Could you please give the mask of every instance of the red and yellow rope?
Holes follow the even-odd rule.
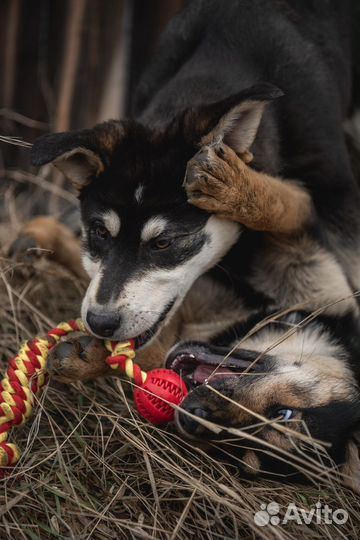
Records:
[[[75,331],[86,332],[85,326],[81,319],[61,323],[47,333],[45,337],[40,337],[27,341],[21,348],[17,356],[10,360],[6,375],[0,383],[0,467],[13,467],[20,458],[20,451],[16,445],[7,441],[11,427],[23,424],[32,413],[34,398],[46,381],[46,365],[49,352],[63,336]],[[107,360],[112,369],[119,369],[140,386],[145,382],[147,376],[133,360],[135,356],[133,341],[121,342],[106,341],[105,346],[111,354]]]

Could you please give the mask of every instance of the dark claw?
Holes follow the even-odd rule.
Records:
[[[218,145],[214,146],[214,150],[217,155],[223,158],[225,154],[225,152],[222,144],[221,143]]]
[[[88,353],[87,348],[92,344],[93,340],[94,339],[90,336],[86,336],[84,335],[77,339],[74,343],[74,344],[76,348],[76,353],[78,354],[79,358],[85,362],[88,362]]]
[[[198,180],[198,173],[195,169],[194,167],[189,167],[188,165],[186,172],[185,178],[184,181],[184,185],[189,185],[193,183]]]
[[[8,252],[8,256],[17,260],[22,260],[25,262],[31,262],[34,258],[38,258],[40,255],[40,251],[38,250],[38,246],[36,242],[32,237],[28,236],[20,236],[12,243],[10,247]]]
[[[54,351],[56,354],[57,359],[61,361],[65,358],[69,358],[74,351],[75,348],[77,354],[84,351],[81,348],[80,344],[77,344],[77,342],[68,342],[64,341],[59,343]],[[78,348],[80,349],[82,350],[78,350]]]

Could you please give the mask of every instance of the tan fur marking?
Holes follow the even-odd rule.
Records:
[[[124,135],[124,128],[122,123],[118,121],[108,121],[100,124],[96,126],[97,144],[101,149],[103,153],[110,157],[113,153],[116,147],[120,142]]]

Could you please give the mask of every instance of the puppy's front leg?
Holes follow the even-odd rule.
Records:
[[[230,148],[222,143],[214,146],[205,146],[189,161],[185,181],[185,187],[190,203],[202,209],[228,219],[239,222],[251,229],[265,232],[291,234],[300,231],[311,220],[313,213],[312,199],[304,187],[294,182],[273,177],[253,169],[246,164],[246,155],[243,160]]]
[[[50,351],[48,360],[47,369],[51,376],[59,381],[68,383],[78,381],[86,381],[105,376],[125,376],[122,372],[116,370],[112,370],[106,362],[109,353],[105,347],[104,341],[80,332],[76,332],[65,337]],[[178,313],[169,324],[165,327],[157,338],[148,346],[144,349],[137,351],[135,360],[145,372],[158,368],[163,366],[165,358],[170,348],[176,343],[179,332],[181,321],[181,317]]]

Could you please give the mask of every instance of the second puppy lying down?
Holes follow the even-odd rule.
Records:
[[[298,468],[306,473],[312,470],[311,462],[303,462],[304,455],[319,458],[319,445],[312,445],[308,435],[324,443],[329,456],[320,452],[322,464],[329,464],[329,457],[343,466],[343,474],[354,474],[358,465],[357,450],[351,436],[360,416],[357,385],[354,375],[339,346],[329,343],[329,357],[323,358],[321,336],[325,328],[319,321],[309,320],[303,312],[296,311],[274,316],[260,324],[257,332],[251,332],[242,318],[235,299],[227,290],[203,276],[197,282],[186,298],[175,319],[147,349],[138,351],[137,360],[146,371],[164,364],[182,374],[192,392],[183,404],[184,410],[192,414],[176,414],[177,427],[183,434],[203,442],[212,440],[227,458],[231,457],[247,474],[279,475],[284,478],[299,479]],[[108,354],[101,340],[87,335],[72,335],[56,346],[50,354],[48,365],[50,373],[60,381],[71,382],[115,374],[104,361]],[[224,428],[216,435],[201,424],[196,418],[209,420]],[[289,462],[289,453],[294,457],[294,463]],[[357,481],[353,479],[353,487],[358,488]],[[279,425],[287,428],[278,430]]]

